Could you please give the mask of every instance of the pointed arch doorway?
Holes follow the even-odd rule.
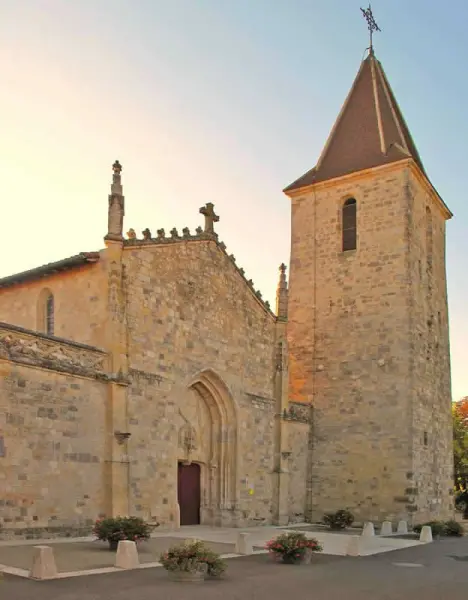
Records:
[[[190,381],[184,392],[178,393],[180,419],[179,432],[179,454],[177,462],[177,496],[179,505],[181,525],[198,524],[221,525],[228,526],[234,524],[238,501],[237,494],[238,436],[236,407],[226,385],[212,370],[204,370]]]

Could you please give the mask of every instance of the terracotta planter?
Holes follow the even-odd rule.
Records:
[[[177,582],[198,583],[203,582],[205,578],[205,571],[168,571],[169,579]]]
[[[109,550],[112,551],[117,551],[118,544],[118,540],[109,540],[108,542],[109,546]]]

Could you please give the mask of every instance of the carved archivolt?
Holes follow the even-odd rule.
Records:
[[[90,376],[105,375],[105,363],[106,355],[99,352],[57,342],[45,340],[17,332],[5,331],[0,331],[0,358],[4,358],[47,368]]]

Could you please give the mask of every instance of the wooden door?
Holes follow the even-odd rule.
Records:
[[[200,465],[193,463],[188,465],[178,462],[178,501],[180,509],[180,525],[196,525],[200,523]]]

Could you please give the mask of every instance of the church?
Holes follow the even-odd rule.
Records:
[[[446,222],[452,215],[427,174],[384,71],[371,46],[315,166],[283,190],[291,203],[291,252],[289,266],[280,265],[275,311],[256,291],[216,233],[218,216],[212,203],[198,209],[205,226],[190,230],[126,231],[122,165],[114,162],[103,247],[0,279],[0,479],[2,483],[0,522],[4,534],[22,535],[41,532],[75,535],[103,516],[136,515],[168,527],[189,524],[241,527],[320,520],[326,512],[349,508],[358,522],[408,519],[410,523],[449,518],[452,513],[452,468],[451,391],[445,252]]]

